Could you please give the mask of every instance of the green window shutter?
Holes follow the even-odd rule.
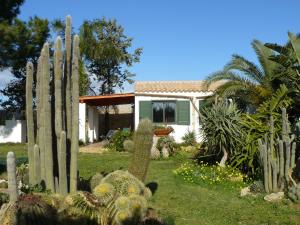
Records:
[[[140,120],[144,118],[149,118],[152,122],[152,102],[150,101],[140,101],[139,104],[139,120]]]
[[[177,101],[177,124],[180,125],[190,125],[190,101]]]

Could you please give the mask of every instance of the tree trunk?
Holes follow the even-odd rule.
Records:
[[[225,148],[226,147],[222,147],[223,156],[219,164],[221,167],[225,167],[225,164],[228,158],[228,154]]]

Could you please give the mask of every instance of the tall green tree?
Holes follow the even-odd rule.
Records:
[[[39,55],[43,45],[50,35],[49,23],[48,20],[37,17],[32,17],[26,22],[16,19],[9,26],[5,23],[0,23],[0,33],[2,34],[0,37],[0,50],[0,70],[9,69],[12,74],[13,74],[14,78],[4,89],[0,90],[1,94],[7,97],[6,99],[1,101],[1,106],[6,109],[14,111],[23,111],[25,108],[25,93],[26,65],[27,61],[31,61],[36,66]]]
[[[132,42],[133,39],[125,35],[123,27],[117,24],[116,20],[107,20],[104,18],[91,21],[85,21],[80,29],[80,49],[89,74],[94,75],[100,84],[99,89],[99,94],[111,94],[115,92],[115,88],[123,88],[123,86],[126,82],[131,83],[133,82],[132,77],[135,75],[128,70],[134,63],[139,62],[142,49],[138,48],[131,52]]]
[[[217,88],[216,94],[220,96],[233,98],[238,104],[243,105],[250,105],[256,108],[263,102],[271,97],[274,91],[273,82],[272,84],[274,71],[277,68],[278,64],[269,59],[274,53],[271,49],[267,48],[264,44],[257,40],[252,41],[252,46],[257,56],[260,65],[256,65],[256,64],[237,54],[233,55],[231,61],[226,65],[222,71],[219,71],[207,77],[206,80],[207,86],[214,82],[224,80],[226,81]]]
[[[11,24],[16,17],[20,12],[20,7],[24,2],[24,0],[0,0],[0,23],[7,22],[5,23]]]

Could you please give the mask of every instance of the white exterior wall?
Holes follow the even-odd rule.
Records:
[[[86,106],[88,107],[88,125],[87,129],[88,139],[92,144],[94,141],[98,141],[99,137],[99,119],[98,110],[94,107],[90,106]]]
[[[212,95],[212,92],[174,92],[170,93],[166,92],[158,92],[160,93],[152,92],[148,92],[145,94],[160,95],[166,95],[170,96],[173,95],[177,97],[173,97],[175,98],[169,97],[143,96],[142,93],[136,93],[135,100],[135,128],[136,130],[139,123],[139,102],[142,101],[155,101],[182,100],[189,101],[189,99],[185,98],[178,98],[177,96],[182,96],[191,97],[193,100],[195,106],[199,109],[199,101],[201,101],[202,100],[198,98],[204,98],[207,96]],[[201,132],[201,126],[199,123],[199,116],[191,102],[190,104],[190,125],[186,125],[168,124],[174,128],[174,132],[170,134],[175,140],[177,142],[182,142],[182,137],[189,131],[194,131],[196,135],[198,143],[202,141]]]
[[[79,140],[83,141],[85,144],[86,140],[86,103],[79,103]]]
[[[5,121],[5,125],[1,125],[0,128],[0,143],[5,143],[9,142],[18,143],[25,143],[26,141],[26,121],[24,120],[16,120],[12,119],[14,120],[7,120]]]

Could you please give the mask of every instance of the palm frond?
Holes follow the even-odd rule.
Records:
[[[264,81],[265,80],[272,80],[272,78],[273,72],[277,65],[276,64],[276,63],[270,60],[270,56],[274,55],[274,52],[269,48],[265,46],[264,45],[264,44],[257,40],[255,40],[252,42],[252,46],[254,50],[255,51],[261,66],[263,66],[262,67],[265,77]]]
[[[259,83],[264,79],[264,75],[259,67],[245,58],[239,55],[235,54],[232,57],[231,61],[226,65],[225,64],[224,70],[227,71],[236,70],[242,72],[243,74],[244,75],[250,79],[258,83]]]

